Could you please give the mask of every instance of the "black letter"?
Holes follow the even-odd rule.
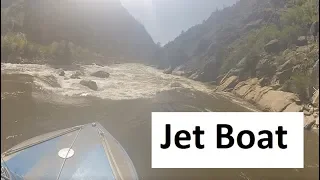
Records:
[[[237,142],[240,148],[245,149],[251,148],[254,144],[255,139],[254,135],[251,131],[247,130],[243,130],[245,131],[241,131],[238,135],[237,140]],[[249,137],[250,141],[248,145],[244,145],[242,142],[242,137],[244,134],[248,134],[250,137],[250,139]]]
[[[286,132],[288,131],[283,131],[283,127],[281,126],[279,126],[277,131],[276,132],[277,136],[278,134],[278,146],[282,149],[286,149],[287,147],[287,145],[284,145],[283,142],[283,135],[288,133]]]
[[[165,149],[169,148],[171,143],[170,138],[171,125],[170,124],[166,124],[166,144],[161,144],[161,148],[164,149]]]
[[[182,131],[178,131],[175,136],[175,143],[178,148],[182,149],[186,149],[190,147],[190,144],[185,145],[181,145],[179,141],[182,140],[189,140],[191,139],[190,134],[189,132],[185,130],[180,130]],[[185,134],[187,136],[185,137],[180,137],[181,134]]]
[[[272,132],[265,130],[262,131],[261,132],[260,130],[259,135],[266,134],[267,134],[268,137],[266,138],[261,138],[258,142],[258,147],[262,148],[260,149],[273,148]],[[263,141],[267,141],[267,145],[263,145]]]
[[[200,130],[200,127],[198,126],[197,125],[194,132],[193,130],[193,134],[194,134],[196,139],[195,140],[196,147],[199,149],[203,149],[204,147],[204,145],[201,145],[200,140],[200,135],[205,133],[203,132],[205,131]]]
[[[232,136],[229,136],[232,134],[233,130],[231,126],[226,124],[223,124],[219,125],[218,123],[217,128],[217,148],[229,148],[233,146],[234,142],[234,140]],[[222,145],[222,140],[221,140],[223,137],[229,139],[229,144],[225,145]],[[226,128],[228,129],[228,133],[226,134],[222,134],[222,128]]]

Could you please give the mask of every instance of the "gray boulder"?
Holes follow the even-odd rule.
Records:
[[[93,76],[101,78],[107,78],[111,75],[107,72],[103,71],[98,71],[91,74],[91,76]]]
[[[58,73],[60,77],[61,76],[64,76],[65,74],[65,73],[61,68]]]
[[[98,86],[97,86],[96,82],[95,82],[91,80],[82,80],[81,79],[80,84],[89,88],[96,91],[98,90]]]

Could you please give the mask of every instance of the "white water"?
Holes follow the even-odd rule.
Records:
[[[71,97],[92,96],[104,99],[120,100],[127,99],[148,98],[152,98],[159,92],[177,88],[177,87],[172,86],[173,83],[180,84],[178,88],[186,88],[195,91],[201,91],[207,93],[213,92],[203,84],[186,78],[167,74],[163,74],[160,70],[140,64],[129,63],[127,64],[120,64],[102,67],[95,65],[90,65],[82,66],[85,75],[80,77],[81,79],[72,79],[69,78],[74,71],[65,71],[65,76],[58,76],[58,69],[53,68],[46,65],[26,64],[14,64],[4,63],[0,65],[2,73],[9,74],[27,74],[34,77],[34,83],[40,87],[43,91],[50,92],[56,95],[68,96]],[[86,87],[79,84],[82,79],[89,80],[92,80],[96,82],[98,86],[98,90],[94,91]],[[110,73],[110,78],[99,78],[91,76],[89,74],[100,70],[106,71]],[[60,87],[51,86],[52,79],[58,83]],[[51,75],[51,79],[47,77]]]

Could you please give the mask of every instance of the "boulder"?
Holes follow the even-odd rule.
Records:
[[[295,44],[298,46],[304,46],[308,44],[308,41],[306,36],[300,36],[297,40]]]
[[[65,74],[65,73],[61,68],[58,72],[59,76],[64,76]]]
[[[301,112],[303,108],[302,106],[297,104],[294,102],[292,103],[286,107],[284,111],[282,112]]]
[[[233,92],[237,95],[241,97],[244,97],[257,86],[258,83],[259,85],[259,81],[258,78],[252,78],[254,79],[249,79],[246,81],[241,82],[237,84],[234,88]]]
[[[262,96],[260,100],[257,102],[261,107],[266,108],[272,110],[270,111],[280,112],[284,110],[292,103],[295,102],[300,102],[299,98],[293,93],[281,91],[270,90]]]
[[[273,89],[270,87],[264,86],[266,87],[256,86],[252,89],[252,90],[247,93],[244,98],[249,101],[255,103],[256,103],[261,99],[263,95],[267,93],[269,91]]]
[[[89,88],[96,91],[97,89],[98,91],[98,87],[96,83],[97,82],[95,82],[91,80],[82,80],[81,79],[80,84]]]
[[[271,40],[270,42],[266,44],[264,48],[267,53],[277,53],[281,51],[280,44],[278,39],[273,39],[275,40]]]
[[[223,83],[218,86],[216,90],[219,91],[223,91],[227,89],[233,88],[237,85],[238,81],[238,77],[236,76],[232,76],[228,78],[223,82]]]
[[[253,86],[246,84],[234,90],[234,93],[239,96],[242,97],[243,97],[251,91],[251,87]]]
[[[101,78],[107,78],[111,75],[107,72],[103,71],[98,71],[91,74],[91,76],[93,76]]]

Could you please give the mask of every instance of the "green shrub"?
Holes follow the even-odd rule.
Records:
[[[297,94],[302,101],[308,101],[310,98],[310,89],[312,84],[311,83],[311,78],[308,73],[308,71],[298,71],[300,72],[295,72],[292,76],[290,80],[290,81],[292,85],[293,92]]]

